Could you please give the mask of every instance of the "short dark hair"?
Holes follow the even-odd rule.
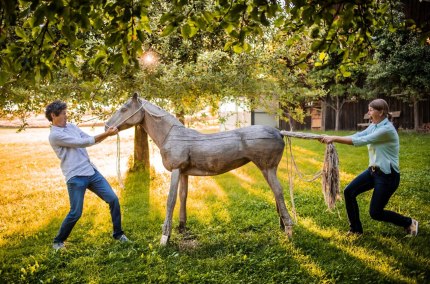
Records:
[[[51,122],[52,122],[52,118],[51,114],[53,113],[57,116],[64,110],[67,108],[67,104],[65,102],[58,100],[56,100],[48,105],[46,108],[45,113],[46,118]]]

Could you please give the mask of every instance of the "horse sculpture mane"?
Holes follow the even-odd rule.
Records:
[[[165,168],[171,172],[171,183],[167,201],[166,216],[162,231],[161,244],[166,245],[171,234],[173,210],[176,203],[178,188],[181,202],[179,227],[181,232],[185,229],[186,219],[186,202],[188,191],[188,176],[208,176],[221,174],[252,162],[260,169],[274,194],[281,227],[291,237],[293,223],[285,205],[283,190],[277,177],[277,171],[278,165],[282,158],[285,144],[280,131],[272,127],[256,125],[219,133],[203,134],[195,130],[187,128],[169,113],[134,94],[107,122],[107,126],[116,126],[120,131],[141,123],[147,133],[159,148]]]

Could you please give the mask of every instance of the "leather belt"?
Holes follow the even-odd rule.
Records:
[[[374,173],[375,172],[379,172],[380,170],[381,169],[377,166],[370,166],[369,169]]]

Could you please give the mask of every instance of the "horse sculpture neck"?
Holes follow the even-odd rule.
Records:
[[[162,145],[170,131],[174,126],[181,127],[185,126],[176,118],[172,115],[166,111],[157,106],[152,104],[144,99],[139,99],[142,104],[142,108],[145,114],[142,123],[145,130],[148,134],[154,141],[155,144],[159,147]]]

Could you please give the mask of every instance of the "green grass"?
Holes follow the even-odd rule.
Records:
[[[58,202],[65,202],[67,195],[40,193],[28,196],[25,192],[17,193],[6,202],[0,201],[8,209],[0,215],[16,225],[0,231],[0,283],[384,283],[426,283],[430,277],[429,217],[430,183],[430,136],[401,132],[401,185],[386,207],[421,221],[418,237],[407,237],[401,229],[389,224],[374,221],[369,217],[368,209],[371,192],[360,195],[359,202],[365,234],[361,237],[349,238],[345,236],[348,226],[343,201],[339,201],[334,211],[329,211],[324,203],[320,180],[309,183],[294,178],[294,198],[297,215],[293,238],[289,239],[279,230],[273,195],[258,169],[252,164],[216,177],[191,177],[188,202],[188,232],[183,236],[175,229],[167,247],[159,247],[169,179],[169,174],[128,172],[125,182],[126,187],[119,192],[123,214],[123,225],[133,244],[120,244],[110,238],[111,225],[107,207],[93,195],[87,194],[84,214],[69,238],[66,251],[53,252],[50,245],[67,210],[66,204],[52,208]],[[309,176],[321,169],[325,146],[314,141],[293,139],[293,152],[300,170]],[[367,149],[336,144],[340,159],[341,183],[342,188],[367,166]],[[287,205],[291,214],[291,206],[288,183],[287,157],[285,154],[279,170],[279,177],[284,189]],[[32,210],[21,210],[20,204],[27,198],[34,198]],[[173,222],[177,227],[179,203],[178,199]],[[9,181],[2,179],[0,188]],[[27,182],[31,183],[32,176],[27,176]],[[42,179],[40,173],[35,179]],[[117,181],[111,180],[115,187]],[[1,197],[5,200],[5,192]]]

